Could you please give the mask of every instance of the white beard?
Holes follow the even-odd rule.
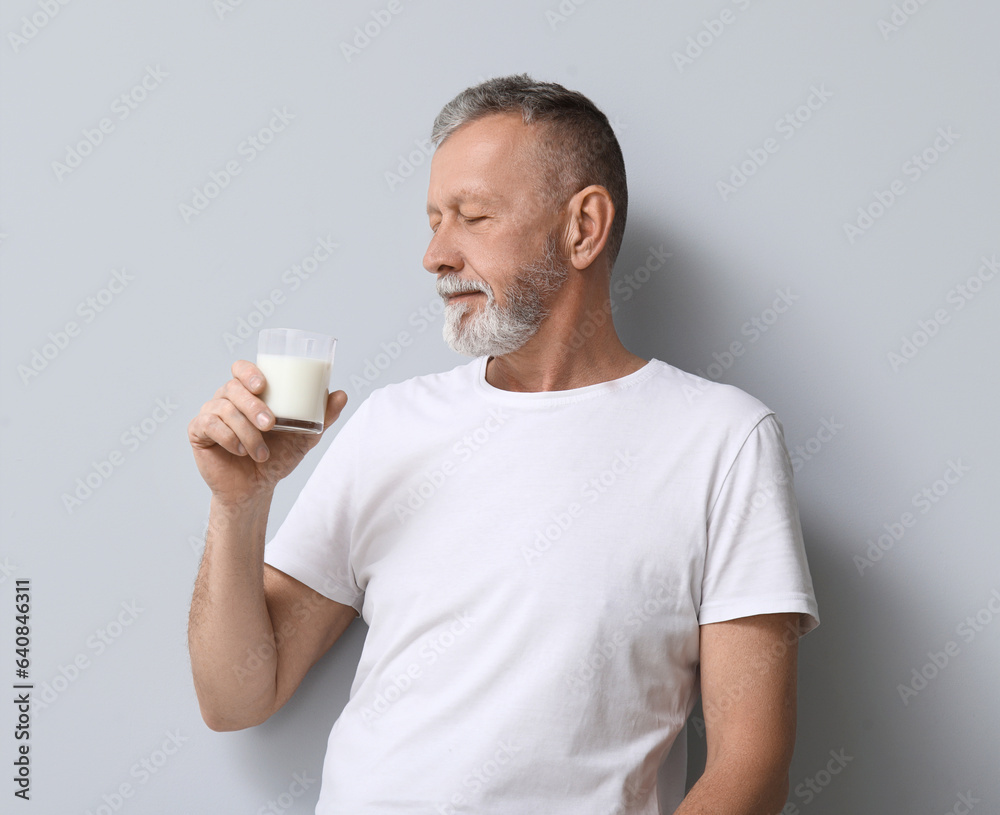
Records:
[[[468,302],[449,304],[445,308],[444,338],[451,348],[461,354],[474,357],[483,356],[497,357],[516,351],[535,335],[549,311],[552,298],[568,277],[568,267],[559,257],[556,240],[551,234],[546,240],[543,257],[520,267],[514,279],[505,290],[505,305],[499,305],[490,286],[483,281],[452,279],[448,274],[439,279],[437,285],[438,294],[443,296],[470,291],[479,291],[486,294],[486,303],[479,306],[478,313],[470,314],[463,324],[463,317],[476,307]]]

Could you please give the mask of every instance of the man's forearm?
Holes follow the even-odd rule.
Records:
[[[778,815],[784,807],[788,793],[787,775],[778,775],[763,768],[747,766],[740,767],[718,764],[714,767],[707,769],[676,810],[674,815]]]
[[[265,600],[263,580],[263,552],[271,498],[270,494],[238,508],[223,505],[212,499],[205,549],[192,599],[189,623],[189,648],[195,686],[203,717],[213,729],[227,730],[247,727],[264,720],[270,712],[275,694],[276,658],[273,628]],[[253,665],[247,665],[252,655]]]

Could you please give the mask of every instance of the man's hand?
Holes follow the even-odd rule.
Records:
[[[701,626],[701,690],[706,729],[707,755],[705,771],[674,815],[776,815],[784,806],[788,792],[788,772],[795,740],[798,632],[798,613],[756,615]]]
[[[272,492],[277,482],[289,474],[321,438],[321,434],[270,432],[276,418],[259,397],[265,386],[264,376],[254,364],[240,359],[232,365],[233,378],[219,389],[212,400],[206,403],[187,428],[198,469],[217,500],[226,505],[238,506]],[[347,401],[345,391],[336,391],[328,396],[324,426],[324,432],[339,416]]]
[[[353,608],[331,600],[264,563],[265,533],[274,486],[294,469],[322,435],[272,431],[275,417],[258,396],[264,389],[264,376],[254,364],[241,359],[232,366],[233,379],[224,385],[189,424],[189,438],[199,470],[213,492],[205,550],[192,598],[189,626],[189,644],[193,677],[203,718],[215,730],[233,730],[262,723],[290,697],[311,665],[330,647],[357,614]],[[328,396],[324,430],[339,417],[348,399],[342,390]],[[255,667],[248,668],[248,653],[254,656]],[[305,609],[308,625],[299,619]]]

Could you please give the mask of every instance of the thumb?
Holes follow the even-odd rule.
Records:
[[[342,389],[329,394],[328,397],[324,421],[324,431],[332,425],[339,417],[348,400],[347,394]]]

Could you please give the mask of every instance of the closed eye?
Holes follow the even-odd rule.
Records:
[[[486,219],[489,216],[470,216],[460,215],[461,219],[467,224],[474,224]],[[430,224],[431,231],[436,233],[440,222]]]

